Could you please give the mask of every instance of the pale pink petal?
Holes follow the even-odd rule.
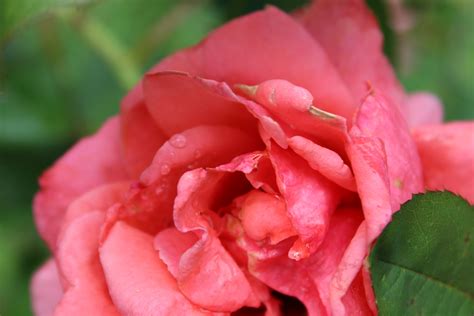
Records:
[[[134,316],[145,315],[155,316],[168,315],[212,315],[211,313],[194,306],[179,291],[176,281],[168,271],[165,264],[161,261],[158,254],[153,247],[153,237],[138,230],[122,222],[118,222],[112,229],[106,241],[100,249],[100,257],[110,294],[115,305],[121,314]]]
[[[67,229],[60,235],[56,255],[59,270],[63,278],[65,286],[65,293],[55,312],[55,315],[78,315],[119,315],[109,296],[98,254],[99,240],[99,232],[105,216],[104,211],[93,211],[81,216],[68,225]]]
[[[382,34],[376,20],[363,0],[315,0],[305,13],[299,15],[300,21],[323,48],[329,58],[352,93],[357,102],[361,102],[367,92],[367,86],[370,85],[379,90],[384,91],[391,106],[401,107],[405,98],[403,90],[397,80],[389,63],[383,54],[382,43]]]
[[[50,259],[37,270],[33,276],[31,283],[31,296],[33,312],[35,316],[52,316],[57,305],[62,298],[63,292],[56,265],[53,259]]]
[[[472,204],[474,204],[474,122],[454,122],[441,125],[431,125],[415,128],[413,133],[421,159],[423,168],[425,188],[428,190],[448,190],[460,195],[466,199]]]
[[[120,124],[117,118],[112,118],[107,121],[95,135],[81,140],[40,177],[40,190],[34,200],[34,207],[35,219],[38,230],[51,249],[54,249],[57,236],[66,210],[69,204],[79,196],[97,186],[108,183],[127,179],[126,169],[122,159],[120,136]]]
[[[408,123],[411,128],[431,124],[438,124],[442,123],[443,119],[443,106],[441,102],[435,95],[425,92],[416,92],[418,93],[413,93],[407,96],[405,103],[403,107],[403,112],[404,116]]]

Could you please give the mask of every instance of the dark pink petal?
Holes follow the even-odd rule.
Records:
[[[122,105],[121,114],[120,116],[122,129],[121,135],[125,161],[128,172],[134,178],[138,178],[141,173],[151,162],[156,152],[167,139],[164,133],[157,127],[143,101],[141,101],[130,106]]]
[[[144,84],[147,103],[157,123],[170,133],[175,131],[179,132],[186,128],[191,128],[205,124],[231,126],[253,135],[257,134],[255,117],[260,121],[260,125],[264,128],[267,134],[283,147],[287,146],[285,133],[282,128],[275,120],[271,118],[269,112],[259,105],[245,98],[236,95],[226,83],[197,77],[186,73],[172,72],[158,72],[147,76]],[[163,116],[163,106],[170,115]],[[173,90],[168,86],[176,86]],[[184,104],[180,109],[178,104]],[[200,100],[199,104],[194,100]],[[176,116],[177,110],[180,114]],[[178,93],[172,91],[180,91]]]
[[[355,191],[356,189],[355,179],[350,168],[336,152],[312,142],[308,139],[301,136],[294,136],[290,138],[289,143],[290,148],[307,161],[311,167],[333,182],[348,190]]]
[[[152,72],[167,70],[174,70],[185,71],[198,76],[232,84],[257,84],[267,80],[279,78],[287,80],[294,84],[308,89],[322,108],[349,118],[355,106],[355,103],[323,50],[311,37],[306,30],[289,16],[273,7],[267,7],[266,9],[234,20],[213,32],[201,43],[195,47],[179,53],[167,59],[161,64],[157,65]]]
[[[67,229],[59,236],[59,243],[57,248],[56,255],[58,266],[64,281],[65,287],[65,293],[56,311],[57,315],[119,315],[110,298],[99,259],[98,249],[99,245],[99,234],[101,226],[104,220],[104,211],[92,211],[81,216],[68,225]]]
[[[277,188],[275,174],[267,153],[266,151],[264,152],[255,152],[241,155],[236,157],[229,163],[217,167],[216,170],[221,171],[230,172],[239,171],[245,174],[247,179],[255,189],[261,189],[266,192],[274,195],[278,190]]]
[[[424,125],[438,124],[442,123],[443,119],[443,106],[440,100],[434,95],[429,93],[423,92],[419,92],[408,95],[406,99],[403,112],[404,116],[408,123],[409,127],[416,127]]]
[[[108,183],[127,179],[126,169],[122,159],[120,136],[120,124],[117,118],[112,118],[106,122],[102,128],[93,136],[83,139],[72,148],[40,177],[40,191],[36,196],[34,202],[34,209],[36,224],[41,235],[53,250],[64,214],[69,204],[80,195],[95,187]]]
[[[382,51],[382,34],[375,18],[370,11],[363,0],[343,0],[339,1],[329,0],[314,1],[304,14],[300,15],[300,21],[323,48],[327,55],[354,96],[356,102],[361,102],[366,94],[368,84],[385,93],[391,106],[401,107],[405,99],[403,90],[398,82],[390,65]]]
[[[249,269],[252,274],[269,286],[284,294],[297,297],[304,303],[310,316],[323,315],[341,315],[332,309],[330,295],[330,284],[344,253],[345,249],[350,242],[361,220],[361,214],[359,210],[353,209],[342,209],[335,212],[331,219],[330,227],[323,242],[316,252],[307,258],[299,261],[294,261],[283,255],[268,259],[261,259],[254,257],[253,252],[249,252]],[[349,303],[358,302],[360,306],[352,305],[354,311],[365,308],[365,300],[354,300]],[[349,297],[352,298],[352,293],[348,293]]]
[[[423,168],[425,187],[428,190],[448,190],[460,195],[466,199],[472,204],[474,204],[474,122],[454,122],[441,125],[432,125],[415,128],[413,133],[422,162]]]
[[[364,283],[361,272],[359,272],[345,295],[342,300],[348,315],[355,316],[366,316],[377,315],[377,309],[373,310],[369,307],[368,300],[368,296],[365,290]]]
[[[200,309],[189,302],[180,292],[175,280],[159,257],[158,253],[154,250],[152,237],[122,222],[118,222],[112,229],[106,241],[100,249],[100,257],[110,294],[115,305],[121,314],[130,315],[212,315],[212,313]]]
[[[53,315],[55,308],[63,296],[63,292],[56,265],[53,259],[50,259],[37,270],[34,275],[31,282],[31,294],[32,306],[35,316],[49,316]]]
[[[340,200],[341,190],[333,183],[310,168],[306,162],[302,160],[299,156],[289,151],[285,151],[277,146],[272,146],[270,152],[270,157],[274,166],[277,177],[277,181],[280,191],[286,202],[288,214],[295,229],[300,237],[290,251],[289,256],[296,260],[304,258],[316,250],[323,240],[328,229],[330,216],[335,209]]]
[[[255,132],[256,122],[241,104],[223,98],[205,88],[200,82],[185,74],[181,73],[158,73],[146,75],[143,85],[146,103],[148,109],[157,125],[169,136],[200,125],[222,125],[231,126],[252,132]]]

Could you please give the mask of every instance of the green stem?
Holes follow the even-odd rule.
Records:
[[[121,86],[126,90],[128,90],[140,80],[140,73],[139,68],[123,46],[106,27],[97,20],[87,15],[76,16],[71,18],[67,13],[65,16],[68,21],[72,21],[80,33],[96,53],[100,56],[113,72]]]

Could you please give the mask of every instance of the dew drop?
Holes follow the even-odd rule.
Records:
[[[167,164],[163,164],[161,167],[160,171],[162,175],[166,175],[170,173],[171,170],[169,165]]]
[[[187,142],[186,138],[184,135],[180,134],[175,134],[177,135],[172,136],[169,142],[170,142],[171,145],[176,148],[183,148],[186,146]]]
[[[158,186],[155,191],[155,194],[159,196],[160,195],[164,192],[167,188],[165,184],[162,184]]]
[[[194,154],[194,158],[197,159],[201,158],[202,156],[202,152],[199,150],[195,150]]]

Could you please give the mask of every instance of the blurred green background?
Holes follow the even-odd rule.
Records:
[[[260,1],[250,0],[179,1],[173,0],[148,1],[144,0],[0,0],[0,306],[0,315],[31,315],[28,288],[29,279],[32,273],[49,255],[35,231],[31,213],[31,200],[37,188],[37,176],[79,138],[96,130],[107,117],[117,112],[120,99],[145,70],[165,56],[181,48],[197,43],[207,32],[233,17],[261,8],[266,4],[273,4],[289,12],[306,2],[301,0]],[[405,2],[394,0],[369,0],[370,4],[379,19],[386,38],[385,49],[407,91],[426,90],[436,93],[445,103],[446,120],[474,119],[474,0],[410,0]]]

